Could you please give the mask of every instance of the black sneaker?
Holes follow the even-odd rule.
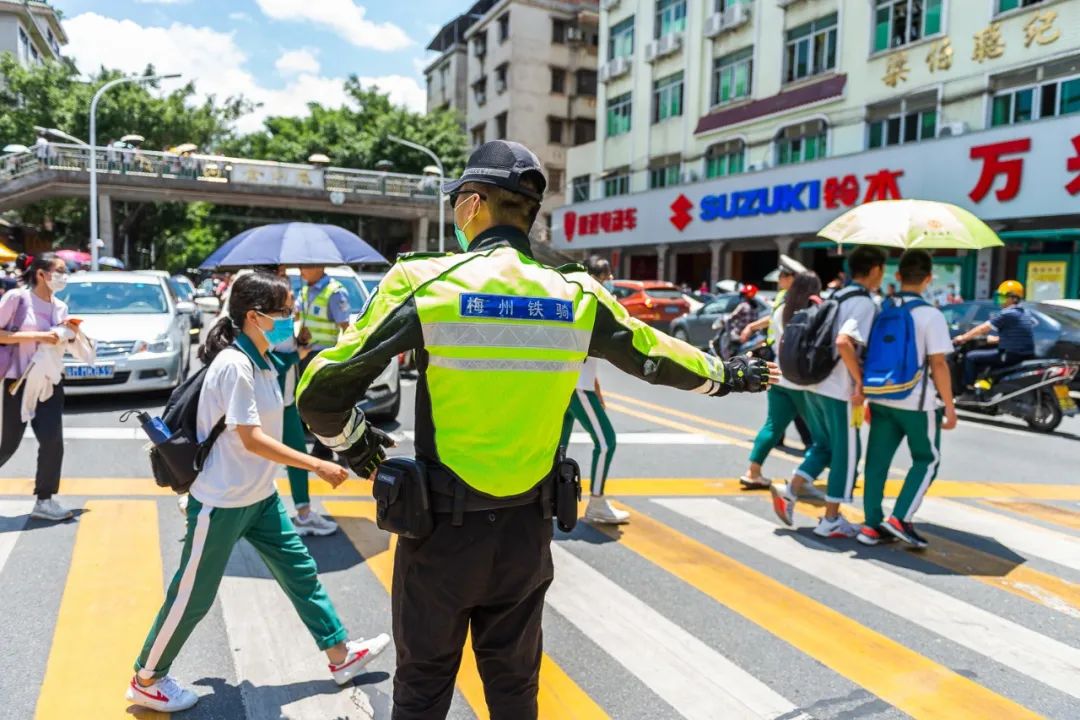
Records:
[[[859,534],[855,539],[863,545],[872,546],[896,542],[896,538],[879,526],[875,528],[866,525],[862,525]]]
[[[922,549],[928,547],[929,541],[919,534],[912,523],[905,523],[906,528],[908,535],[914,539],[916,547]]]
[[[890,517],[879,527],[889,534],[915,548],[921,549],[927,547],[929,543],[917,533],[911,523],[904,522],[894,517]]]

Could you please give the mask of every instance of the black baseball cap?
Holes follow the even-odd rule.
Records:
[[[465,183],[481,183],[494,185],[541,202],[546,183],[539,159],[531,150],[519,143],[501,140],[484,143],[470,155],[465,169],[459,179],[446,182],[442,186],[442,193],[453,194]],[[539,193],[521,184],[521,180],[528,175],[533,175],[533,179],[538,180],[540,189]]]

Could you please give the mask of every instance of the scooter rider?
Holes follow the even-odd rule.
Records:
[[[1033,330],[1035,322],[1032,316],[1021,304],[1024,297],[1024,286],[1016,280],[1007,280],[997,288],[997,302],[1004,307],[988,321],[954,338],[955,345],[962,345],[973,339],[994,333],[988,341],[998,347],[970,351],[965,355],[963,381],[966,388],[971,390],[981,371],[988,368],[992,369],[1012,366],[1035,357]]]

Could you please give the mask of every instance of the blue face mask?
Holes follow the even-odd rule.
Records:
[[[267,340],[271,347],[275,347],[293,341],[294,326],[292,318],[276,318],[272,329],[265,333]]]

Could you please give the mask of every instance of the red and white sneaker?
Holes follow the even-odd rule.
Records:
[[[842,515],[838,515],[837,517],[831,520],[823,516],[813,531],[815,535],[827,538],[855,538],[859,533],[859,528],[847,521]]]
[[[772,497],[772,503],[774,511],[779,519],[787,526],[792,526],[795,507],[797,499],[792,491],[789,482],[781,486],[774,485],[770,485],[769,489]]]
[[[339,685],[344,685],[348,683],[355,677],[361,673],[362,669],[383,651],[389,645],[390,639],[388,635],[384,633],[372,639],[360,641],[354,640],[348,641],[346,647],[348,655],[341,665],[328,664],[333,677],[334,681]]]
[[[898,539],[917,549],[923,549],[927,547],[929,543],[915,531],[914,526],[910,523],[902,521],[895,517],[890,516],[881,527],[893,536]]]
[[[869,546],[873,546],[895,542],[895,538],[881,529],[863,525],[860,529],[856,539],[859,543]]]
[[[190,708],[196,704],[199,699],[198,695],[188,689],[184,688],[171,676],[160,678],[153,684],[149,686],[141,686],[134,675],[125,696],[130,703],[156,711],[169,713],[182,711]]]

